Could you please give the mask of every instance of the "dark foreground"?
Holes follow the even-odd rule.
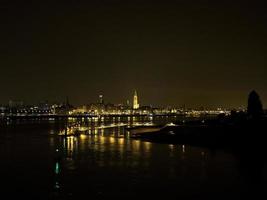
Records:
[[[0,152],[1,162],[0,166],[1,194],[4,199],[18,198],[35,199],[154,199],[241,199],[247,197],[255,199],[266,199],[266,184],[267,170],[265,160],[266,156],[264,142],[259,145],[255,145],[254,141],[247,140],[242,151],[234,151],[230,149],[216,148],[209,144],[202,145],[194,144],[189,145],[187,141],[171,144],[156,143],[132,139],[127,131],[122,127],[118,128],[100,129],[90,134],[82,134],[77,137],[57,137],[60,130],[64,129],[64,125],[52,123],[41,123],[37,124],[24,124],[10,125],[1,129],[0,142]]]

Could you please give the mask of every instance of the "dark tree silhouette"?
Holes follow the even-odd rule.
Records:
[[[249,116],[249,117],[254,118],[258,118],[262,116],[263,112],[263,107],[259,96],[256,91],[253,90],[249,95],[248,99],[248,103],[247,112]]]

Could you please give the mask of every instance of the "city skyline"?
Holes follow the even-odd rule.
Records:
[[[99,2],[94,0],[89,3],[82,2],[56,3],[40,2],[2,3],[0,16],[6,21],[2,25],[3,30],[0,34],[2,48],[0,61],[1,71],[0,87],[1,93],[0,102],[7,102],[11,99],[32,103],[44,100],[54,101],[63,101],[67,95],[75,105],[97,100],[97,94],[103,93],[110,102],[121,102],[131,98],[132,88],[137,88],[142,97],[142,104],[169,105],[175,106],[180,105],[215,107],[219,106],[232,107],[246,106],[247,93],[254,89],[260,94],[263,104],[267,103],[266,61],[265,56],[267,52],[265,37],[267,33],[266,22],[267,16],[263,5],[258,0],[249,3],[234,1],[213,2],[197,1],[175,1],[153,2],[103,1]]]
[[[59,100],[52,100],[44,99],[37,101],[33,102],[29,102],[25,101],[22,99],[11,99],[7,102],[0,102],[0,105],[8,105],[12,107],[11,104],[18,105],[35,105],[48,103],[49,104],[69,104],[76,107],[97,103],[102,104],[106,104],[123,105],[132,107],[134,109],[138,109],[138,108],[143,106],[160,107],[187,108],[194,109],[204,109],[202,108],[211,109],[221,108],[226,109],[246,109],[247,105],[247,99],[243,100],[244,104],[243,105],[239,105],[235,107],[233,106],[227,106],[222,104],[214,105],[206,105],[200,104],[192,105],[184,103],[185,104],[175,104],[171,105],[165,104],[156,104],[153,102],[146,102],[140,103],[140,97],[137,93],[137,89],[133,89],[135,90],[132,90],[132,95],[127,98],[121,99],[122,100],[117,102],[113,102],[103,93],[99,93],[97,96],[96,94],[94,99],[88,100],[83,102],[79,104],[75,104],[71,99],[71,102],[69,96],[64,97]],[[265,104],[263,104],[263,105],[265,109]],[[248,93],[246,96],[247,97]]]

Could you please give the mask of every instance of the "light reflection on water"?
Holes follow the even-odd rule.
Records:
[[[92,195],[96,197],[105,196],[123,196],[132,195],[133,192],[140,195],[146,194],[147,196],[155,188],[167,190],[176,190],[180,187],[181,191],[169,195],[179,196],[182,190],[190,188],[197,191],[202,188],[206,194],[207,190],[198,184],[205,184],[211,187],[209,180],[209,173],[216,174],[218,180],[222,184],[228,185],[227,179],[236,174],[235,167],[236,163],[232,156],[222,153],[218,156],[226,158],[228,164],[231,163],[232,171],[228,174],[221,175],[220,172],[224,167],[225,163],[212,169],[211,166],[215,164],[214,158],[208,149],[197,148],[185,145],[163,144],[159,144],[131,139],[130,132],[123,127],[114,127],[112,128],[102,128],[89,130],[78,136],[62,137],[58,138],[57,143],[57,148],[60,149],[62,160],[61,166],[64,176],[61,180],[57,180],[55,184],[61,183],[63,188],[61,193],[65,194],[70,192],[79,196],[81,191],[87,193],[80,179],[93,179],[96,184],[89,187],[96,192]],[[119,187],[125,189],[122,193],[115,190],[110,191],[110,182],[114,183]],[[73,189],[73,179],[77,181]],[[154,190],[155,196],[161,194]],[[50,146],[54,146],[55,140]],[[215,188],[220,191],[223,188]]]
[[[152,143],[148,142],[143,142],[139,140],[134,140],[130,139],[130,132],[124,132],[124,128],[113,128],[111,129],[99,129],[101,130],[91,132],[91,134],[82,134],[76,137],[74,136],[64,137],[60,138],[59,142],[58,147],[63,152],[62,156],[67,158],[67,160],[72,161],[75,155],[84,154],[95,154],[97,157],[97,163],[101,163],[101,167],[105,162],[105,166],[112,165],[123,165],[123,161],[127,158],[127,165],[129,165],[131,161],[136,164],[135,158],[141,155],[143,159],[148,159],[151,153]],[[55,145],[51,143],[51,147]],[[51,142],[55,142],[51,140]]]

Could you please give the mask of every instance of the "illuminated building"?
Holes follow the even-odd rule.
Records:
[[[139,109],[138,97],[137,94],[136,89],[134,94],[133,101],[133,109]]]

